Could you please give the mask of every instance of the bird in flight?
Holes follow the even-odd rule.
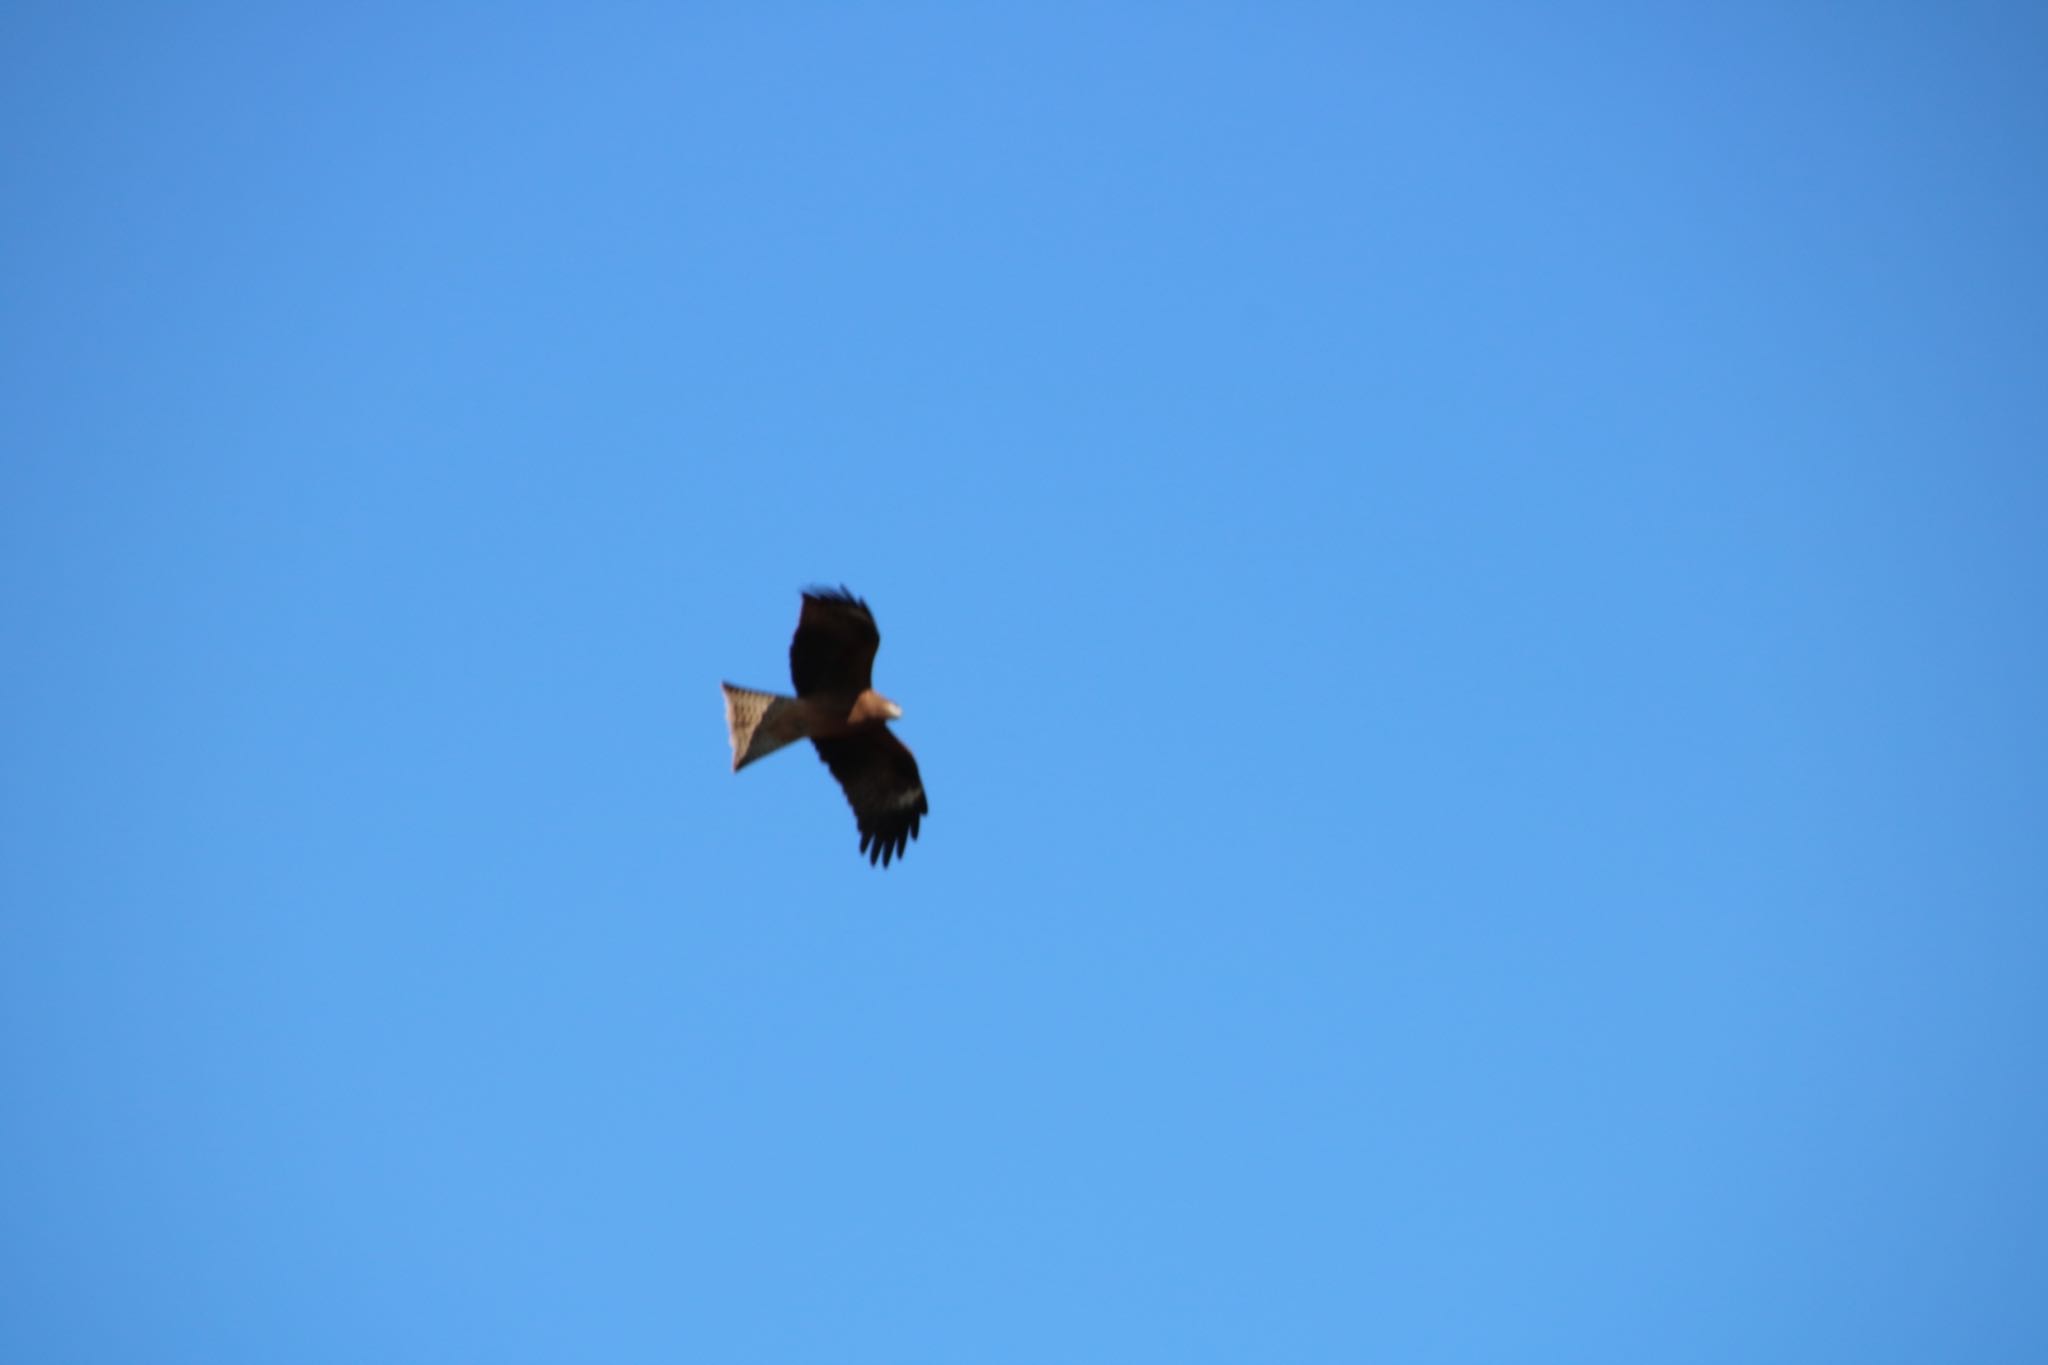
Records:
[[[857,818],[861,852],[883,867],[903,855],[929,808],[913,753],[886,726],[903,713],[901,707],[872,689],[871,670],[881,637],[867,604],[843,589],[814,588],[803,592],[800,618],[789,650],[795,697],[722,684],[735,771],[798,739],[809,738],[843,790]]]

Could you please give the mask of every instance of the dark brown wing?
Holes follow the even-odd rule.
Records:
[[[929,808],[916,763],[909,749],[885,727],[876,726],[847,737],[812,740],[821,757],[841,785],[855,814],[861,835],[860,850],[884,867],[905,852],[908,842],[918,835],[921,819]]]
[[[853,696],[871,687],[872,663],[880,641],[878,629],[866,604],[843,588],[836,590],[812,589],[805,592],[799,623],[790,648],[792,678],[798,697],[821,693]]]

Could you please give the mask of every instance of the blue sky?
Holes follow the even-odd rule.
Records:
[[[2024,5],[1451,6],[792,6],[11,8],[0,22],[0,631],[0,1089],[0,1357],[26,1361],[2032,1361],[2048,1356],[2048,640],[2047,25]],[[781,686],[800,586],[848,583],[880,618],[879,686],[902,702],[933,810],[904,863],[871,871],[837,789],[802,749],[731,775],[717,683]]]

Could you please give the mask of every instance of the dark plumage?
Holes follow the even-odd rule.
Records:
[[[867,604],[843,588],[806,590],[789,654],[795,698],[724,685],[735,770],[798,738],[809,738],[847,796],[861,833],[860,850],[874,863],[885,866],[905,852],[929,808],[914,756],[886,726],[902,709],[872,689],[871,672],[881,637]]]

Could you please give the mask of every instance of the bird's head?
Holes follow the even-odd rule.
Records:
[[[855,701],[850,719],[856,723],[863,722],[886,721],[900,718],[903,714],[902,708],[891,700],[874,691],[869,690],[860,695]]]

